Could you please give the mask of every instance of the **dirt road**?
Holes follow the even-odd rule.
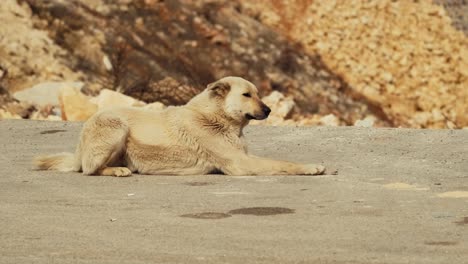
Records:
[[[249,127],[246,132],[251,152],[259,155],[305,162],[318,162],[339,170],[339,174],[315,177],[300,176],[282,177],[232,177],[220,175],[181,177],[136,175],[128,178],[82,176],[77,173],[63,173],[31,171],[30,160],[36,154],[74,150],[81,123],[18,121],[0,121],[0,263],[426,263],[468,263],[468,131],[346,128],[303,128]]]

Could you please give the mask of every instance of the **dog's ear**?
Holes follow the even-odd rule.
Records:
[[[208,84],[207,88],[210,92],[210,95],[214,97],[219,97],[224,98],[229,92],[231,87],[230,86],[228,83],[218,81],[213,83]]]

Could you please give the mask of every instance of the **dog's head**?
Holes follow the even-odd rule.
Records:
[[[207,89],[212,99],[221,102],[224,113],[231,118],[240,122],[244,122],[253,119],[259,120],[266,119],[271,111],[269,107],[262,102],[258,95],[258,91],[255,85],[245,79],[238,77],[226,77],[208,85]]]

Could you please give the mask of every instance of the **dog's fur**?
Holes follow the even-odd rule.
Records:
[[[220,171],[228,175],[312,175],[324,173],[325,168],[321,165],[303,164],[265,159],[248,154],[242,130],[251,119],[266,119],[271,110],[259,99],[257,88],[251,83],[239,77],[226,77],[208,85],[206,89],[183,106],[167,108],[159,111],[136,108],[114,108],[96,113],[84,125],[76,153],[64,153],[35,158],[37,169],[67,171],[81,171],[86,175],[128,176],[135,172],[146,174],[190,175],[205,174],[216,171]]]

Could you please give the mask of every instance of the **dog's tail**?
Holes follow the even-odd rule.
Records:
[[[79,171],[80,167],[77,163],[75,158],[75,154],[71,153],[60,153],[56,154],[35,157],[33,161],[34,166],[39,170],[55,170],[65,172],[75,171]]]

